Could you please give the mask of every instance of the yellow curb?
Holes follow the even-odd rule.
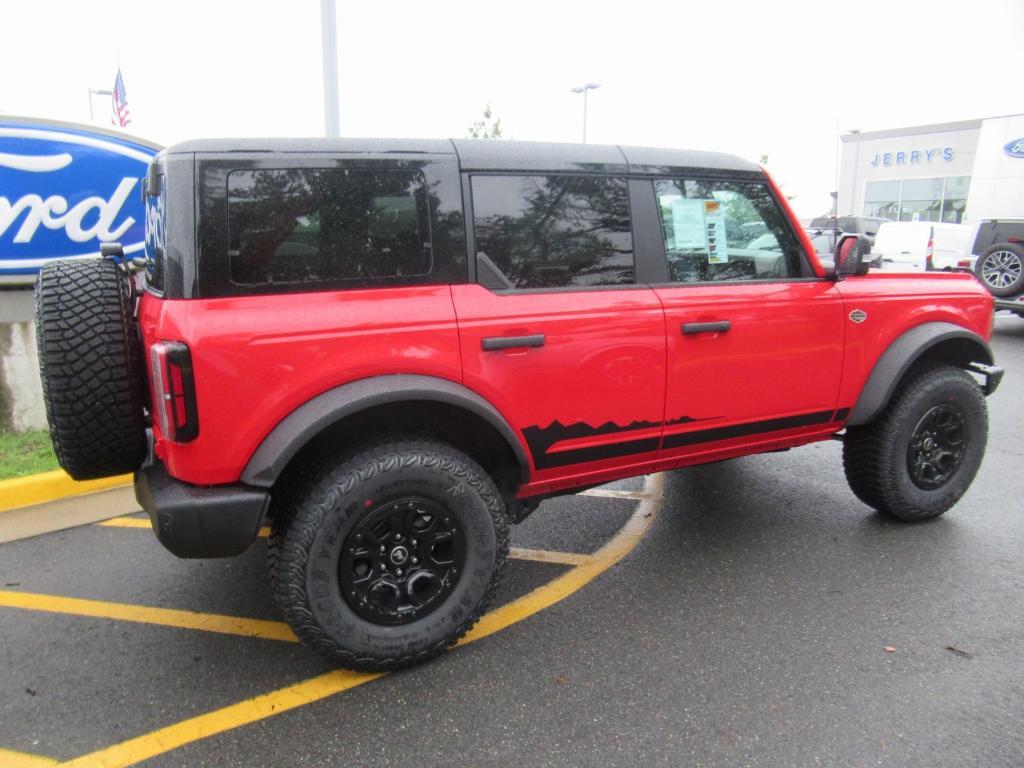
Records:
[[[132,484],[132,475],[126,475],[83,481],[75,481],[61,469],[53,471],[0,481],[0,512],[43,503],[63,498]]]

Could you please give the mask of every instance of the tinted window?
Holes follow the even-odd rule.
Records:
[[[164,174],[158,175],[159,191],[157,195],[146,195],[145,201],[146,211],[145,231],[146,283],[156,291],[162,293],[164,289],[165,277],[166,217],[166,179]]]
[[[802,275],[800,249],[797,239],[765,185],[760,183],[678,179],[655,181],[655,187],[660,211],[671,282],[694,282],[788,278]]]
[[[364,169],[284,169],[280,170],[234,171],[228,175],[228,200],[229,255],[231,280],[237,284],[326,283],[348,280],[412,277],[430,272],[431,264],[428,209],[423,177],[417,172]]]
[[[472,185],[477,258],[481,283],[493,288],[558,288],[630,284],[635,281],[628,193],[625,179],[590,176],[547,176],[473,176]]]

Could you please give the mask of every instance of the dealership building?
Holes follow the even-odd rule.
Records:
[[[983,218],[1024,218],[1024,115],[1005,116],[870,132],[852,131],[842,136],[837,205],[838,215],[878,216],[903,221],[928,221],[975,224]]]

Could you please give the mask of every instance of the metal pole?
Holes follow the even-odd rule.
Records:
[[[859,170],[860,129],[852,129],[850,132],[856,134],[854,166],[853,183],[853,187],[851,195],[850,212],[851,216],[857,216],[855,203]]]
[[[582,143],[586,144],[587,115],[587,108],[588,88],[584,88],[583,97],[584,104],[583,105],[583,120]]]
[[[325,137],[340,137],[339,99],[338,94],[338,70],[336,4],[335,0],[321,0],[322,42]]]
[[[93,92],[91,88],[88,91],[89,104],[90,122],[94,122],[93,104],[92,101]]]

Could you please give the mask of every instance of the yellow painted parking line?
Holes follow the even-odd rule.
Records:
[[[60,764],[66,768],[125,768],[193,742],[317,701],[381,677],[383,673],[365,674],[337,670],[154,731]],[[550,582],[517,599],[486,614],[458,645],[464,645],[486,637],[530,616],[573,594],[620,560],[634,548],[653,521],[659,507],[662,493],[662,478],[661,474],[648,477],[645,489],[649,497],[641,502],[625,526],[590,559]]]
[[[4,768],[43,768],[49,766],[54,766],[59,763],[56,759],[0,748],[0,765]]]
[[[0,512],[43,503],[66,497],[129,485],[132,481],[132,475],[127,475],[84,481],[75,481],[62,470],[46,472],[7,480],[0,480]]]
[[[590,559],[590,555],[567,552],[512,547],[509,554],[511,558],[515,559],[577,566]],[[117,517],[97,523],[96,525],[107,527],[116,527],[151,530],[151,525],[148,519],[133,517]],[[259,536],[265,538],[269,536],[270,528],[264,525],[259,532]]]
[[[651,499],[651,495],[645,491],[627,491],[598,488],[593,488],[582,491],[575,495],[607,498],[637,500],[640,501]]]
[[[514,559],[556,564],[578,566],[591,559],[591,555],[568,552],[512,547],[509,552],[509,557]]]
[[[280,641],[298,642],[285,622],[263,620],[101,601],[25,592],[0,590],[0,607],[16,608],[28,610],[141,623]]]
[[[358,673],[345,670],[336,670],[175,724],[60,764],[66,768],[114,768],[133,765],[193,742],[314,702],[379,678],[386,673]]]
[[[99,526],[110,527],[116,527],[135,528],[151,530],[151,524],[148,518],[143,518],[124,516],[126,517],[117,517],[95,523]]]

